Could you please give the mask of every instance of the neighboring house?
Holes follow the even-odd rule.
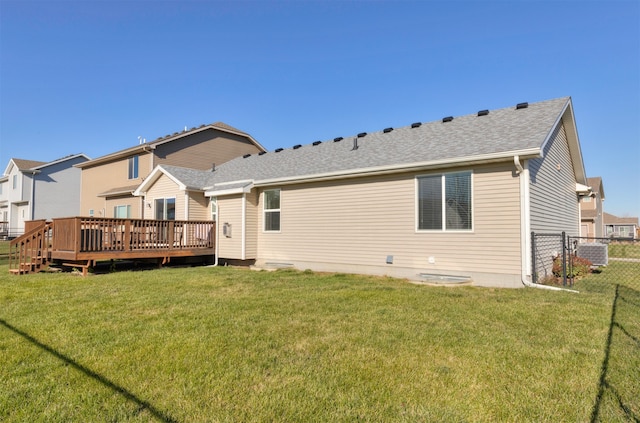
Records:
[[[57,217],[76,216],[80,210],[80,170],[73,166],[90,160],[85,154],[75,154],[49,162],[27,160],[12,158],[5,170],[4,174],[0,179],[0,221],[7,222],[6,236],[13,237],[20,235],[24,232],[25,221],[43,219],[47,220]]]
[[[518,287],[531,281],[531,232],[580,234],[579,196],[589,193],[570,97],[530,104],[522,103],[513,107],[425,123],[325,141],[239,157],[208,171],[159,164],[135,191],[149,207],[161,207],[157,198],[176,198],[175,213],[183,219],[209,218],[217,221],[217,258],[264,267],[295,267],[301,269],[387,275],[425,281],[472,280],[476,285]]]
[[[80,215],[84,216],[130,218],[148,218],[169,219],[173,218],[175,198],[153,199],[163,203],[163,209],[156,208],[151,214],[151,204],[144,207],[140,198],[133,197],[132,193],[155,167],[162,164],[185,166],[196,169],[205,170],[239,156],[266,151],[261,145],[248,134],[221,122],[217,122],[159,138],[153,141],[103,156],[78,165],[82,172],[81,203]]]
[[[587,184],[590,189],[590,194],[585,196],[581,197],[580,201],[581,219],[581,237],[596,238],[601,238],[605,236],[603,214],[603,203],[605,196],[601,177],[594,177],[592,178],[587,178]]]
[[[604,212],[604,223],[606,230],[606,236],[616,238],[629,238],[636,239],[639,226],[639,222],[638,217],[620,217]]]

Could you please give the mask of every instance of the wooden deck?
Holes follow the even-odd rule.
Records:
[[[21,274],[36,271],[45,264],[52,261],[64,265],[86,268],[98,261],[120,259],[158,259],[164,264],[174,257],[195,257],[215,254],[215,221],[187,221],[72,217],[53,219],[52,222],[34,222],[28,226],[24,235],[12,241],[10,254],[16,259],[10,261],[10,271]],[[34,261],[40,263],[39,267],[30,264]]]

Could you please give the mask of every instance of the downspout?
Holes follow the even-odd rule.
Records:
[[[220,212],[220,208],[218,203],[217,205],[217,209],[215,227],[216,228],[215,233],[215,238],[214,242],[215,242],[214,262],[212,266],[215,267],[219,266],[218,265],[219,253],[219,232]]]
[[[520,236],[521,242],[521,280],[524,286],[529,287],[557,291],[565,291],[577,293],[578,291],[551,286],[536,284],[529,281],[530,275],[527,274],[527,269],[531,269],[530,254],[531,249],[530,230],[530,219],[529,208],[530,204],[529,175],[528,162],[523,166],[520,162],[519,155],[514,155],[514,164],[516,168],[516,173],[519,177],[520,181],[520,202],[521,220],[520,224],[521,232]]]
[[[184,197],[184,220],[189,220],[189,195],[187,190],[185,190]]]
[[[246,193],[243,193],[242,200],[242,205],[241,230],[242,234],[241,241],[241,260],[246,260]]]

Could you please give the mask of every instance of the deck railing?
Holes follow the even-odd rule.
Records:
[[[208,248],[213,248],[215,239],[215,222],[209,221],[178,221],[135,219],[73,217],[54,219],[52,246],[53,253],[58,252],[125,252],[157,250],[166,250]]]
[[[43,220],[29,222],[25,227],[26,230],[24,234],[10,242],[9,261],[9,268],[12,273],[19,274],[35,272],[39,271],[48,261],[51,242],[51,226]]]

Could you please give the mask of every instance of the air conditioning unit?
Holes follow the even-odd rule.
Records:
[[[604,266],[608,265],[608,245],[599,243],[577,243],[577,256],[580,257],[585,258],[592,262],[593,265],[598,266]]]

